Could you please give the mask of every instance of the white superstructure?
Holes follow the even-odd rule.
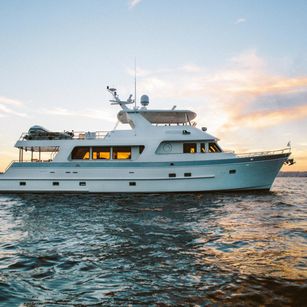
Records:
[[[178,110],[174,107],[170,110],[150,110],[146,108],[149,102],[148,96],[144,95],[141,98],[142,107],[128,108],[128,104],[134,103],[131,96],[125,101],[120,100],[115,89],[107,88],[113,95],[112,104],[117,104],[123,109],[118,114],[118,120],[131,126],[131,130],[115,130],[108,132],[51,132],[40,126],[34,126],[18,140],[15,146],[19,149],[19,161],[13,161],[4,173],[0,175],[0,192],[183,192],[229,190],[247,190],[270,189],[275,178],[284,163],[292,164],[294,160],[289,160],[290,148],[275,151],[238,155],[233,152],[224,152],[217,143],[218,139],[206,132],[206,128],[198,129],[192,121],[196,116],[194,112],[186,110]],[[30,161],[24,159],[26,155],[30,156]]]

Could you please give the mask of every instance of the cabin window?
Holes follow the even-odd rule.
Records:
[[[221,150],[217,144],[215,143],[209,143],[209,152],[213,153],[220,152],[221,152]]]
[[[195,143],[184,143],[183,146],[183,152],[186,153],[196,153],[197,151],[197,144]]]
[[[53,186],[59,186],[59,182],[53,182]]]
[[[19,185],[22,186],[26,186],[26,182],[19,182]]]
[[[201,145],[200,150],[201,153],[206,153],[206,146],[205,145],[207,144],[204,143],[199,144]]]
[[[113,159],[124,160],[131,159],[131,147],[129,146],[115,146],[117,147],[113,147],[112,158]]]
[[[100,159],[104,159],[109,160],[111,156],[111,148],[106,146],[102,147],[93,147],[92,150],[92,158],[93,160]]]
[[[176,173],[169,173],[169,177],[172,178],[176,177]]]
[[[79,182],[79,186],[86,186],[86,182]]]
[[[142,154],[143,150],[144,150],[145,146],[141,145],[140,147],[139,145],[139,154]]]
[[[184,173],[184,176],[187,177],[191,177],[193,175],[190,173]]]
[[[90,157],[90,147],[75,147],[72,152],[71,155],[71,159],[75,159],[88,160]]]

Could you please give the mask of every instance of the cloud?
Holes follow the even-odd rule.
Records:
[[[136,72],[134,68],[132,68],[128,67],[127,69],[126,67],[126,70],[129,75],[134,77],[136,73],[137,78],[138,77],[143,77],[148,76],[154,73],[153,71],[143,69],[139,67],[136,68]]]
[[[245,115],[240,114],[232,116],[232,123],[226,124],[223,128],[228,130],[231,129],[235,129],[237,130],[242,129],[242,126],[248,127],[252,127],[263,128],[278,125],[282,123],[289,122],[295,120],[299,120],[303,118],[307,117],[307,102],[305,105],[299,106],[290,107],[282,109],[277,109],[269,111],[258,111],[249,113]]]
[[[0,96],[0,104],[14,105],[19,106],[24,105],[22,104],[24,103],[19,100],[9,98],[2,96]]]
[[[229,59],[226,65],[217,69],[210,69],[195,65],[184,65],[172,69],[168,68],[158,69],[151,71],[143,69],[148,72],[138,79],[138,92],[142,91],[148,93],[153,100],[160,100],[189,101],[186,107],[193,108],[199,113],[198,120],[202,124],[208,125],[203,119],[209,120],[213,127],[223,133],[227,129],[234,128],[238,122],[244,127],[251,129],[261,129],[286,122],[288,123],[300,119],[307,118],[306,110],[307,102],[307,76],[284,76],[272,72],[266,60],[258,55],[255,50],[249,50]],[[243,116],[247,120],[240,120]]]
[[[235,24],[238,24],[243,23],[247,21],[246,18],[242,17],[240,18],[238,18],[235,22]]]
[[[0,118],[6,117],[11,115],[21,117],[26,117],[27,115],[28,114],[18,111],[20,110],[16,111],[15,108],[17,107],[21,108],[23,106],[23,102],[22,102],[19,100],[9,98],[2,96],[0,96]]]
[[[130,9],[131,9],[138,5],[142,0],[130,0],[128,1],[129,3],[128,4]]]
[[[105,110],[90,109],[80,110],[69,110],[64,108],[56,107],[55,108],[49,109],[43,109],[38,112],[40,113],[50,115],[60,116],[88,118],[93,119],[97,119],[106,121],[113,122],[113,119],[109,113]]]
[[[185,72],[191,73],[200,72],[201,70],[202,69],[198,66],[193,64],[187,64],[185,65],[184,65],[181,67],[179,69]]]

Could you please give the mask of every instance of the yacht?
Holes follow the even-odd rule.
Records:
[[[148,110],[149,99],[147,95],[141,96],[141,106],[137,107],[131,95],[127,100],[121,100],[115,88],[106,87],[113,97],[110,103],[122,107],[117,116],[119,123],[130,125],[130,129],[122,130],[87,132],[53,132],[36,125],[21,135],[15,146],[19,151],[19,160],[12,162],[0,176],[0,192],[78,192],[111,193],[119,192],[146,193],[220,191],[233,190],[269,190],[283,164],[294,164],[293,159],[289,159],[291,152],[290,146],[279,150],[241,154],[222,150],[216,137],[208,133],[205,127],[197,128],[194,121],[197,114],[189,110],[177,110],[175,106],[169,110]],[[127,106],[134,103],[132,109]]]

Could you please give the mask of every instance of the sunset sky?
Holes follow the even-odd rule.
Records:
[[[197,122],[199,127],[206,126],[209,133],[219,137],[222,148],[243,152],[284,148],[290,140],[294,157],[297,162],[293,167],[283,167],[284,171],[307,170],[307,1],[280,1],[274,0],[262,1],[156,0],[88,0],[18,0],[0,0],[0,171],[19,155],[14,145],[19,136],[31,126],[38,124],[55,131],[69,130],[82,131],[111,130],[116,123],[117,107],[109,104],[109,95],[105,89],[107,85],[117,88],[122,99],[134,92],[134,59],[137,58],[137,91],[139,96],[144,93],[150,96],[150,108],[171,108],[174,104],[179,108],[192,109],[198,113]]]

